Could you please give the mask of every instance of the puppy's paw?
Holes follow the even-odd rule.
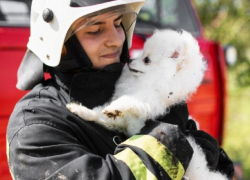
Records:
[[[104,114],[109,118],[116,119],[118,117],[123,117],[123,115],[121,111],[117,110],[111,110],[111,111],[106,109],[106,107],[103,111],[103,115]]]
[[[81,115],[81,105],[79,104],[74,103],[70,103],[66,105],[67,109],[71,110],[69,111],[79,116],[80,113]]]
[[[124,118],[124,116],[139,117],[139,113],[138,108],[134,107],[136,106],[130,107],[125,105],[121,107],[120,105],[120,107],[112,105],[108,106],[101,112],[109,118],[115,119],[118,118]]]
[[[93,112],[95,111],[89,109],[84,106],[82,106],[78,104],[74,103],[69,103],[71,104],[67,104],[66,106],[70,111],[83,119],[87,121],[94,121],[98,119],[98,117],[96,113],[97,112]]]
[[[116,119],[117,117],[122,118],[124,118],[124,116],[138,117],[139,116],[147,109],[144,103],[143,103],[139,101],[135,98],[130,96],[123,96],[111,102],[111,104],[105,107],[102,112],[106,117]]]

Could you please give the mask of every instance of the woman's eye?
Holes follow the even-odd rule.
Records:
[[[100,33],[100,29],[99,29],[96,31],[87,32],[87,34],[92,35],[96,35]]]
[[[117,28],[120,28],[121,27],[121,23],[113,25]]]

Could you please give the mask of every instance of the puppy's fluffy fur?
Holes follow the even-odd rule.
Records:
[[[169,107],[187,100],[196,90],[201,83],[206,65],[200,52],[198,43],[192,35],[184,30],[179,32],[167,29],[169,30],[156,30],[152,36],[145,43],[142,56],[125,66],[121,76],[116,84],[115,92],[110,102],[107,103],[102,106],[96,107],[92,110],[85,107],[72,103],[67,105],[68,109],[85,120],[94,121],[110,129],[121,130],[128,135],[131,136],[139,131],[144,125],[146,119],[156,119],[159,115],[164,115]],[[188,169],[185,175],[193,180],[203,180],[207,179],[218,180],[222,180],[226,179],[222,174],[210,172],[207,167],[204,154],[200,148],[190,136],[188,139],[195,152]],[[210,176],[210,174],[216,174],[216,176]]]
[[[186,31],[179,32],[171,30],[158,30],[145,42],[143,54],[140,58],[134,60],[124,67],[122,74],[117,83],[116,82],[115,92],[110,102],[90,110],[85,107],[74,104],[66,105],[70,110],[85,120],[94,121],[103,125],[108,128],[121,130],[130,136],[136,133],[144,126],[145,120],[150,119],[155,119],[157,116],[164,115],[169,107],[187,100],[190,94],[194,93],[202,80],[206,66],[200,53],[197,41]]]

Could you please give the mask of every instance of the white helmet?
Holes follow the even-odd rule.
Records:
[[[43,63],[49,66],[53,67],[57,66],[60,62],[63,45],[68,38],[81,28],[89,24],[96,22],[95,16],[106,13],[109,17],[109,12],[126,14],[138,14],[145,1],[146,0],[33,0],[31,8],[31,20],[30,35],[28,45],[27,44],[28,49],[18,70],[18,79],[17,88],[24,90],[30,89],[43,78]],[[129,16],[123,16],[122,22],[127,38],[128,48],[130,48],[136,19]],[[77,23],[77,29],[75,29],[76,22],[81,22],[80,27]],[[85,21],[81,21],[84,19],[85,17]]]
[[[28,48],[41,59],[45,65],[50,66],[57,66],[60,61],[63,44],[68,37],[68,31],[74,22],[80,19],[79,18],[83,17],[85,18],[92,14],[96,15],[102,13],[102,10],[113,7],[118,7],[121,5],[125,5],[119,10],[116,9],[116,11],[123,11],[120,13],[133,12],[137,14],[144,3],[144,0],[33,0],[31,10],[31,33],[28,44]],[[123,16],[122,23],[126,32],[127,40],[129,48],[131,45],[131,41],[135,23],[133,23],[135,19],[131,20]]]

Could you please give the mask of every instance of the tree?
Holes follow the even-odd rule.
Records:
[[[245,179],[250,179],[250,162],[249,158],[250,141],[248,140],[248,136],[250,124],[249,119],[250,111],[249,113],[250,81],[250,0],[194,0],[196,6],[204,28],[205,36],[210,39],[218,41],[224,44],[230,44],[236,47],[238,54],[237,62],[234,66],[228,67],[229,81],[229,95],[228,122],[226,125],[228,133],[225,137],[224,146],[227,152],[234,161],[240,161],[243,166],[244,175]],[[235,78],[238,86],[234,86]]]
[[[204,29],[205,35],[210,39],[218,41],[224,44],[230,44],[236,47],[238,53],[238,57],[237,62],[234,66],[229,69],[235,72],[238,83],[238,85],[242,86],[246,86],[250,85],[250,2],[246,0],[194,0],[195,4],[198,10]]]

